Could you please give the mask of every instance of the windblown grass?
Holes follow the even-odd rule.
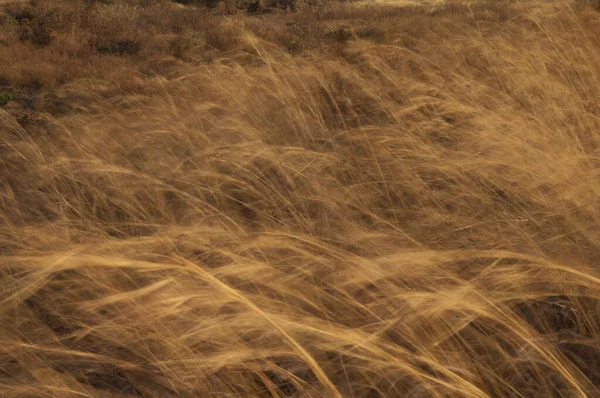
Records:
[[[15,101],[0,109],[0,391],[1,397],[591,397],[600,395],[600,179],[600,14],[588,4],[538,1],[465,5],[453,2],[436,10],[331,8],[318,13],[225,17],[201,16],[214,30],[204,31],[200,22],[177,33],[157,26],[152,38],[131,37],[141,43],[136,54],[109,54],[72,40],[51,25],[50,41],[41,48],[28,38],[18,40],[19,24],[11,27],[0,50],[5,85],[16,93]],[[74,34],[95,35],[88,19],[73,19]],[[55,65],[86,66],[69,74]]]

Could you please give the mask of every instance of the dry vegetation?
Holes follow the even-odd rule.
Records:
[[[201,8],[175,7],[165,2],[40,1],[3,6],[0,21],[0,397],[600,397],[600,14],[591,1],[488,1],[468,6],[451,1],[437,8],[367,8],[315,3],[296,13],[219,15]]]

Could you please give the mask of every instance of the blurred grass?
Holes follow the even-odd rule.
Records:
[[[49,0],[3,7],[0,52],[0,90],[16,94],[0,113],[0,387],[3,397],[194,397],[215,395],[249,397],[594,397],[600,384],[599,228],[600,16],[590,2],[448,2],[437,8],[360,8],[336,3],[296,13],[223,16],[201,8],[175,7],[165,2],[103,4]]]

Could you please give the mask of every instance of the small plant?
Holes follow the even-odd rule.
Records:
[[[3,25],[9,26],[12,25],[18,25],[18,21],[14,16],[10,15],[3,15],[5,16],[0,16],[0,24]]]
[[[141,43],[137,41],[133,40],[118,40],[114,41],[106,40],[92,41],[91,43],[97,52],[101,53],[121,55],[137,55],[140,51],[141,47]]]
[[[188,58],[189,55],[196,51],[201,50],[204,46],[206,42],[205,34],[203,32],[193,31],[194,32],[189,32],[184,35],[177,37],[171,44],[171,49],[175,57],[182,59]]]
[[[13,100],[14,100],[14,96],[12,93],[8,92],[1,91],[0,94],[0,106],[4,106],[5,105],[9,102]]]

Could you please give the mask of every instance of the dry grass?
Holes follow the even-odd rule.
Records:
[[[600,395],[600,179],[600,14],[588,3],[530,1],[481,3],[469,7],[453,2],[435,10],[328,7],[317,12],[226,17],[157,3],[134,7],[48,0],[31,7],[13,6],[3,13],[0,52],[0,89],[10,100],[0,111],[0,396],[11,397],[595,397]]]

